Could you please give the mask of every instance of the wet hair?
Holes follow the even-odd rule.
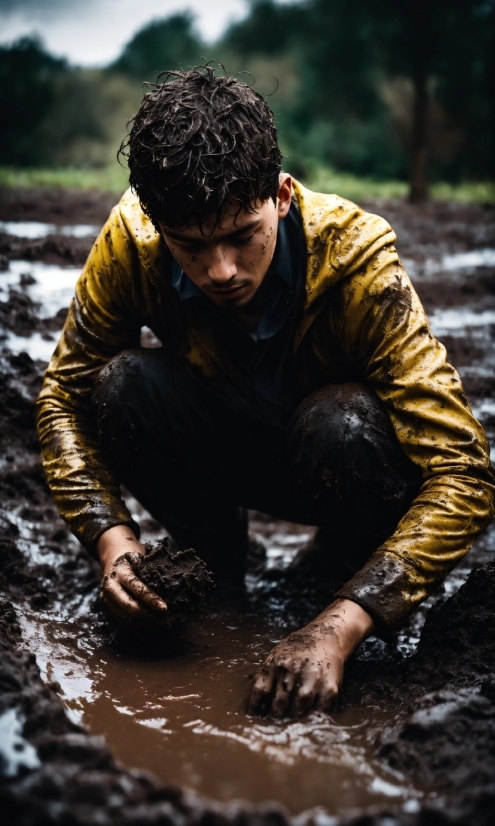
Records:
[[[139,198],[142,207],[157,229],[159,222],[170,228],[183,228],[190,224],[200,225],[213,214],[218,221],[227,204],[233,204],[236,213],[243,209],[252,212],[257,203],[277,198],[282,156],[278,145],[274,117],[264,98],[250,86],[229,76],[217,75],[210,66],[201,66],[186,72],[178,71],[163,73],[145,96],[138,112],[130,122],[131,128],[119,151],[128,161],[131,186]]]

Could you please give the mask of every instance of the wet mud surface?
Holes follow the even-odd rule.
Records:
[[[250,514],[251,556],[246,593],[209,604],[207,616],[171,636],[131,641],[107,620],[98,603],[99,568],[71,537],[53,506],[41,469],[34,425],[34,404],[46,359],[55,345],[84,248],[88,252],[93,237],[69,235],[65,227],[99,225],[113,202],[112,196],[1,192],[0,222],[28,222],[24,237],[12,226],[0,236],[3,269],[0,273],[0,576],[0,806],[11,824],[265,824],[395,824],[492,823],[495,803],[495,530],[489,528],[437,593],[428,599],[392,646],[370,638],[349,664],[340,705],[331,716],[315,712],[303,721],[254,720],[244,713],[255,671],[272,646],[321,609],[321,594],[281,587],[281,573],[312,536],[311,528],[274,521],[262,514]],[[376,204],[367,206],[389,219],[399,235],[399,252],[428,311],[434,329],[461,374],[470,401],[493,443],[495,435],[495,209],[478,206]],[[155,544],[164,532],[129,495],[127,500],[146,540]],[[42,247],[55,236],[71,250],[72,259]]]

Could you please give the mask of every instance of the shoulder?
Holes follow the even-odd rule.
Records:
[[[336,194],[331,194],[316,192],[308,189],[298,182],[294,180],[294,197],[300,209],[303,222],[309,240],[323,240],[350,244],[354,242],[362,245],[372,238],[386,234],[392,234],[395,241],[395,234],[390,225],[383,217],[366,211],[355,203]]]
[[[160,241],[160,236],[154,227],[151,221],[143,211],[138,198],[129,188],[123,195],[119,203],[113,211],[115,222],[121,223],[136,245],[153,245]]]
[[[136,195],[129,189],[122,196],[120,200],[112,210],[102,230],[93,250],[93,258],[101,256],[112,261],[121,267],[134,269],[136,265],[140,268],[149,272],[160,269],[164,253],[164,245],[161,237],[143,211]]]
[[[294,196],[300,210],[307,249],[307,288],[310,295],[315,298],[342,279],[372,265],[377,255],[381,260],[381,266],[399,260],[394,246],[396,235],[388,222],[380,216],[366,211],[352,202],[337,195],[314,192],[295,182],[294,187]]]

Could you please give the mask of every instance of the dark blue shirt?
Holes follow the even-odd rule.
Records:
[[[279,221],[276,247],[272,261],[261,286],[265,310],[259,323],[255,341],[237,320],[234,314],[217,307],[189,278],[173,258],[171,282],[181,301],[193,299],[204,302],[204,308],[211,316],[217,332],[223,340],[238,368],[240,381],[249,382],[261,419],[282,423],[291,413],[293,409],[289,364],[291,360],[293,339],[304,289],[306,262],[306,251],[300,215],[297,206],[293,203],[286,218]]]

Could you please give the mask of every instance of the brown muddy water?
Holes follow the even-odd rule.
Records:
[[[292,815],[319,806],[331,815],[393,803],[405,805],[406,811],[414,811],[423,794],[397,773],[389,770],[373,758],[373,742],[387,719],[386,709],[349,709],[334,716],[316,712],[303,720],[277,722],[248,717],[246,703],[253,677],[264,658],[275,644],[297,627],[276,597],[270,597],[262,608],[258,600],[238,596],[215,608],[205,620],[189,625],[179,636],[144,644],[118,635],[112,637],[94,626],[81,605],[79,616],[69,616],[62,605],[56,615],[27,611],[21,616],[25,639],[35,654],[45,680],[59,682],[62,698],[73,719],[86,725],[94,734],[104,734],[116,757],[127,765],[151,771],[159,777],[223,803],[237,799],[253,802],[279,801]],[[308,540],[309,530],[286,523],[267,523],[264,527],[269,560],[274,567],[287,559]]]
[[[162,779],[224,804],[238,798],[253,803],[277,801],[293,815],[312,809],[336,817],[370,811],[397,811],[412,815],[426,805],[443,808],[444,790],[433,782],[422,784],[420,773],[394,771],[377,746],[384,729],[406,717],[407,710],[377,690],[367,702],[346,702],[334,714],[314,713],[302,720],[276,722],[247,717],[245,706],[254,674],[271,648],[291,631],[313,617],[321,606],[293,593],[290,599],[280,595],[273,572],[284,568],[311,537],[312,529],[251,514],[250,534],[258,549],[259,567],[247,577],[247,594],[212,602],[208,616],[176,634],[144,640],[126,638],[106,621],[97,605],[97,570],[92,574],[75,541],[64,531],[42,482],[32,422],[15,395],[6,395],[15,417],[20,407],[19,432],[26,434],[23,446],[6,452],[0,467],[7,536],[13,536],[20,553],[51,586],[44,592],[12,590],[11,595],[22,630],[22,646],[34,653],[44,681],[57,691],[72,721],[85,725],[93,734],[104,735],[115,756],[127,767],[148,770]],[[389,206],[387,211],[374,204],[399,232],[399,249],[430,316],[434,332],[441,338],[463,379],[468,397],[494,444],[495,428],[495,278],[495,213],[430,205],[424,214],[406,206]],[[37,386],[42,365],[52,352],[94,226],[104,219],[91,201],[65,225],[55,203],[49,215],[39,206],[29,212],[28,193],[24,214],[18,204],[0,217],[0,317],[4,355],[14,358],[13,387],[18,370],[19,394],[31,404],[36,391],[22,384],[24,374]],[[423,605],[392,647],[371,639],[357,653],[356,664],[379,665],[391,685],[399,660],[415,651],[428,610],[456,592],[473,567],[478,569],[495,556],[495,530],[493,524],[440,590]],[[156,541],[164,532],[130,496],[126,498],[135,519],[141,524],[144,541]],[[149,331],[144,331],[144,344],[157,346]],[[35,367],[18,354],[25,352],[37,361]]]

